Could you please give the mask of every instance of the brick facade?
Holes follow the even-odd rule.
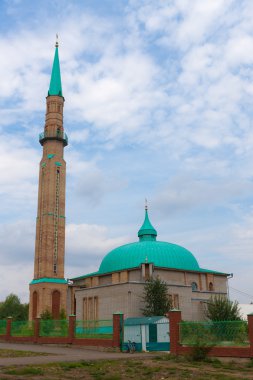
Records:
[[[97,298],[97,319],[108,319],[112,312],[121,311],[128,317],[141,317],[143,305],[142,299],[145,283],[144,275],[142,266],[136,269],[93,277],[89,276],[83,279],[74,281],[74,286],[69,287],[69,307],[73,308],[68,310],[71,314],[75,311],[78,319],[86,319],[84,311],[84,304],[85,300]],[[213,291],[206,290],[207,276],[198,273],[167,269],[154,268],[153,276],[158,276],[168,284],[168,292],[172,299],[173,303],[173,307],[179,307],[182,311],[183,320],[200,320],[204,319],[204,312],[205,302],[212,296],[216,294],[221,294],[226,295],[227,283],[227,279],[226,275],[212,275],[214,287]],[[193,291],[192,286],[192,282],[196,282],[199,288]],[[73,309],[75,297],[76,309]],[[87,315],[93,315],[88,313]]]

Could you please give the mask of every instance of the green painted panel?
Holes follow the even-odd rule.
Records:
[[[46,277],[43,278],[35,279],[30,282],[30,285],[34,284],[43,283],[56,283],[67,284],[67,280],[59,278],[44,278]]]

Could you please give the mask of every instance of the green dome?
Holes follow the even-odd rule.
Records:
[[[199,271],[200,269],[197,261],[191,252],[184,248],[178,245],[166,242],[156,241],[157,232],[156,231],[149,220],[147,206],[145,208],[145,218],[142,226],[138,232],[139,242],[132,243],[121,246],[108,253],[104,258],[101,263],[98,273],[106,273],[138,267],[143,263],[153,263],[155,267],[171,268],[185,270]]]
[[[153,263],[155,267],[171,268],[185,270],[199,271],[200,269],[197,261],[191,252],[184,248],[178,245],[170,243],[152,240],[150,241],[141,241],[124,245],[117,248],[108,253],[104,258],[101,263],[98,273],[105,273],[128,269],[138,267],[143,263]]]

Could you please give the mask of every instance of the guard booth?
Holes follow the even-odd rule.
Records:
[[[128,318],[124,320],[124,345],[123,349],[128,347],[128,341],[135,342],[137,351],[169,351],[170,349],[169,323],[169,319],[163,316],[157,316],[153,317]]]

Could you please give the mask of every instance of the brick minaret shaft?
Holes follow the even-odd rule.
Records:
[[[40,142],[43,147],[43,155],[40,162],[38,200],[38,206],[36,228],[35,255],[34,268],[34,278],[30,285],[30,297],[29,318],[33,319],[46,310],[53,314],[54,318],[58,319],[60,315],[60,310],[66,310],[66,302],[67,286],[64,276],[65,234],[65,198],[66,176],[66,164],[64,160],[64,148],[67,144],[67,137],[64,132],[63,123],[63,113],[64,99],[62,94],[59,59],[58,54],[58,42],[56,46],[50,86],[46,100],[46,112],[44,132],[40,134]]]
[[[34,279],[46,277],[49,278],[64,278],[65,231],[65,193],[66,171],[66,164],[63,158],[63,150],[65,144],[63,126],[63,110],[64,98],[57,96],[47,96],[47,105],[46,120],[44,132],[40,141],[43,146],[43,156],[40,163],[39,182],[38,207],[36,229],[35,259],[34,268]]]

